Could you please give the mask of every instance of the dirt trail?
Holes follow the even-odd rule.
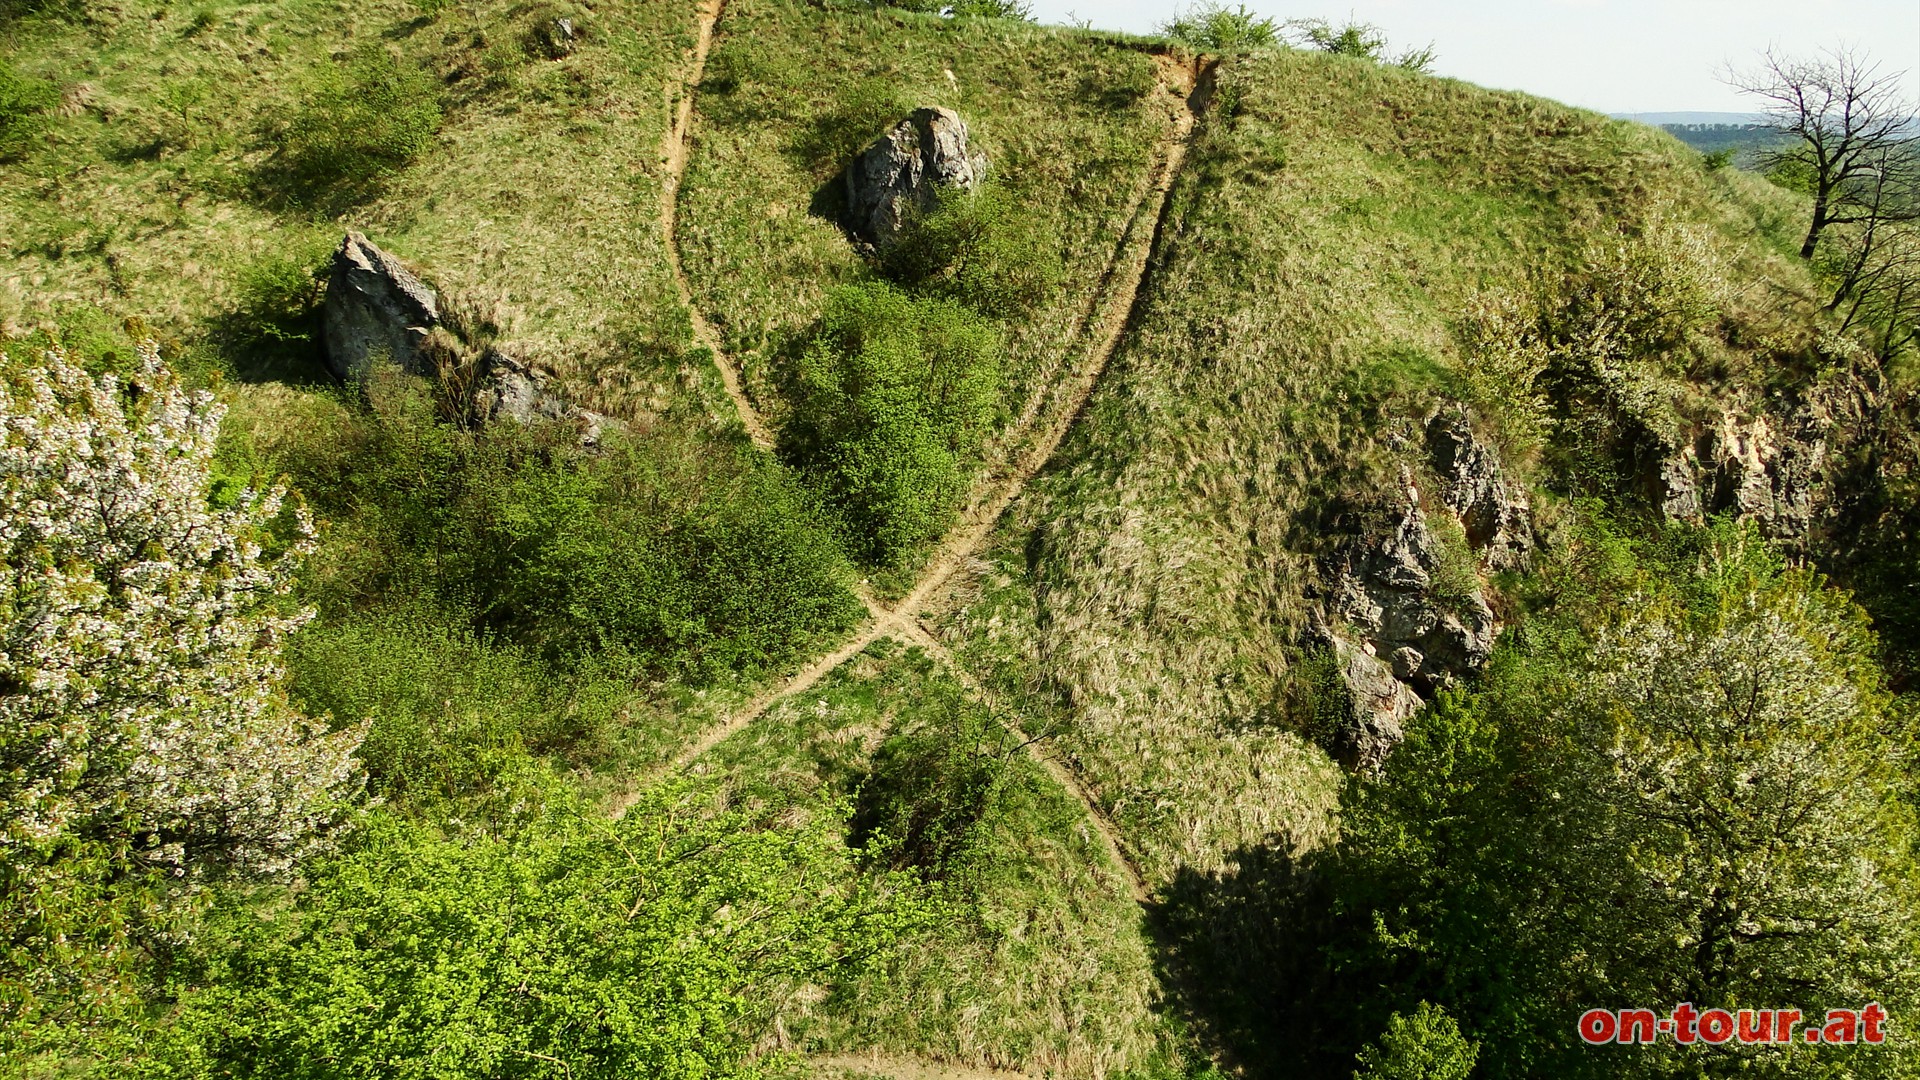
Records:
[[[1077,364],[1030,399],[962,513],[908,594],[893,606],[882,605],[864,584],[854,589],[872,620],[848,642],[745,704],[677,754],[669,769],[677,772],[787,698],[804,692],[880,638],[894,636],[921,647],[948,667],[971,693],[990,704],[993,696],[919,620],[934,595],[980,551],[996,522],[1050,459],[1083,410],[1133,316],[1150,261],[1164,228],[1171,190],[1212,90],[1214,59],[1155,55],[1161,92],[1174,102],[1160,160],[1149,187],[1140,193],[1095,294],[1078,321],[1084,346]],[[699,311],[681,263],[677,235],[677,196],[686,170],[694,100],[725,0],[702,0],[696,41],[665,146],[661,225],[676,287],[701,345],[710,349],[743,424],[756,445],[771,449],[773,437],[744,392],[737,369],[721,348],[718,333]],[[1149,899],[1147,884],[1121,843],[1118,831],[1071,770],[1035,742],[1026,747],[1038,764],[1082,805],[1109,856],[1138,902]],[[1016,1075],[937,1067],[899,1059],[840,1057],[815,1062],[922,1080],[968,1080]]]
[[[1131,320],[1153,251],[1164,227],[1171,188],[1183,164],[1200,115],[1210,98],[1216,61],[1201,57],[1188,62],[1169,56],[1158,56],[1162,83],[1184,97],[1183,106],[1175,112],[1163,157],[1147,199],[1153,213],[1137,212],[1121,245],[1126,253],[1106,289],[1100,322],[1093,328],[1084,357],[1059,383],[1063,400],[1036,434],[1024,439],[1016,436],[1011,445],[1026,443],[1025,450],[1014,455],[1011,466],[978,486],[958,525],[947,536],[913,588],[894,610],[918,612],[925,608],[930,598],[978,551],[1005,510],[1043,468],[1080,415]],[[1141,221],[1151,219],[1151,232],[1141,237]],[[1039,424],[1042,418],[1036,415],[1029,427]]]
[[[696,305],[680,256],[677,229],[678,197],[685,176],[689,155],[695,93],[703,77],[716,26],[724,6],[724,0],[701,0],[695,41],[678,94],[674,120],[663,141],[660,222],[667,257],[678,298],[689,315],[696,343],[710,351],[725,388],[753,444],[770,451],[775,441],[746,394],[739,369],[723,349],[721,336]]]
[[[1111,865],[1125,878],[1130,894],[1137,903],[1148,903],[1151,894],[1144,877],[1134,862],[1126,854],[1117,829],[1073,771],[1058,760],[1038,739],[1025,742],[1024,750],[1052,779],[1076,799],[1092,824]],[[919,646],[950,669],[958,681],[979,700],[992,708],[998,705],[997,695],[977,680],[955,656],[916,619],[902,621],[899,625],[907,642]]]
[[[893,1080],[1028,1080],[1028,1074],[1015,1072],[968,1067],[894,1055],[864,1054],[825,1054],[811,1057],[808,1061],[816,1073],[834,1072],[887,1077]]]

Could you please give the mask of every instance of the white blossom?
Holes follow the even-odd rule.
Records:
[[[128,857],[187,876],[215,870],[275,875],[319,842],[358,780],[353,755],[364,729],[335,732],[295,711],[282,694],[282,641],[310,616],[289,600],[295,568],[314,545],[314,526],[303,508],[289,504],[284,489],[244,490],[218,507],[209,502],[215,444],[224,410],[208,393],[187,391],[146,342],[133,378],[91,377],[56,349],[36,368],[0,358],[0,549],[6,559],[0,586],[0,859],[29,861],[73,830],[123,846]]]

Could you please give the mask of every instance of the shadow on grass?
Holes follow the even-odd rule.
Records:
[[[1331,860],[1316,854],[1299,860],[1279,850],[1242,847],[1226,871],[1180,870],[1147,913],[1146,925],[1168,1008],[1177,1014],[1203,1047],[1236,1075],[1259,1078],[1350,1078],[1355,1054],[1376,1027],[1344,1006],[1355,999],[1351,989],[1342,987],[1330,959],[1338,923]]]

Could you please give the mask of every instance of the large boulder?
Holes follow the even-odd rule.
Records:
[[[411,373],[426,374],[420,348],[440,321],[437,295],[396,259],[356,231],[348,231],[334,256],[322,314],[323,341],[327,368],[341,380],[363,380],[374,363],[384,359]]]
[[[891,243],[912,214],[933,207],[943,190],[970,190],[984,170],[984,161],[970,152],[967,127],[962,119],[950,109],[931,107],[917,109],[859,155],[845,173],[848,226],[864,242],[883,247]]]

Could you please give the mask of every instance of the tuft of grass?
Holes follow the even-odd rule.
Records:
[[[363,49],[343,64],[326,64],[310,74],[294,108],[273,123],[267,138],[274,151],[257,172],[256,189],[270,204],[308,209],[329,217],[376,197],[394,175],[414,161],[432,142],[443,118],[437,88],[426,72],[379,49]]]
[[[46,113],[59,99],[58,89],[51,83],[23,76],[6,59],[0,59],[0,161],[18,157],[27,152],[46,125]]]

